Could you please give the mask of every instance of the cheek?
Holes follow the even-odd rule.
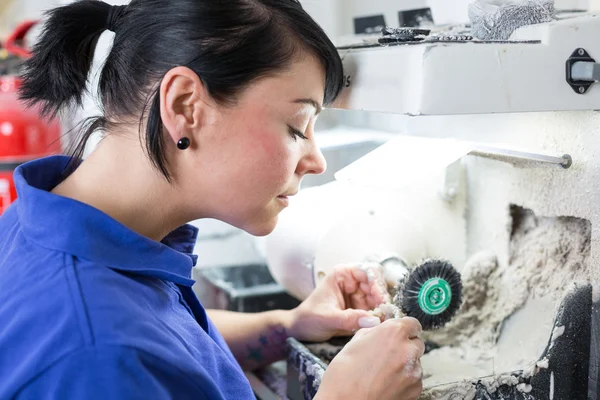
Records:
[[[251,164],[253,167],[252,179],[256,185],[261,181],[263,186],[266,190],[281,190],[284,185],[288,183],[294,173],[295,167],[294,163],[295,155],[293,141],[281,131],[264,126],[260,127],[248,131],[249,147],[248,155],[251,159]]]
[[[240,196],[246,199],[248,207],[258,207],[263,203],[289,189],[289,184],[292,180],[298,161],[298,145],[288,134],[285,127],[276,116],[271,115],[267,110],[255,108],[231,115],[218,133],[217,145],[210,151],[209,158],[216,154],[221,160],[221,170],[214,176],[215,184],[228,186],[223,193],[231,197]]]
[[[239,112],[228,116],[211,135],[211,139],[199,156],[202,164],[201,171],[208,171],[208,183],[203,189],[211,193],[211,207],[218,216],[226,216],[227,222],[241,223],[265,214],[265,207],[269,207],[275,201],[275,197],[287,191],[296,189],[297,183],[294,177],[301,151],[300,142],[294,142],[287,132],[285,124],[281,123],[279,118],[256,108],[253,112]]]

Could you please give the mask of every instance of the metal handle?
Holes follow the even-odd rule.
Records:
[[[595,60],[588,54],[586,50],[582,48],[577,48],[566,61],[566,81],[576,93],[582,95],[588,92],[593,83],[600,80],[600,65],[596,64]]]
[[[595,82],[600,81],[600,64],[592,62],[586,62],[580,61],[574,63],[572,67],[572,79],[582,81]]]
[[[513,150],[481,146],[470,152],[469,155],[477,156],[502,161],[507,162],[519,167],[552,166],[558,166],[567,169],[571,167],[573,162],[571,156],[566,154],[561,157],[551,156],[533,153],[524,152]]]

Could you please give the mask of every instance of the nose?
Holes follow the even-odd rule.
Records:
[[[310,149],[300,161],[298,165],[297,173],[301,176],[308,174],[320,175],[326,171],[327,165],[326,160],[321,151],[314,141],[311,141]]]

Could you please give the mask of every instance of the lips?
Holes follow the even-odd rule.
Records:
[[[284,207],[288,207],[290,203],[290,201],[288,197],[284,196],[278,196],[277,199],[280,204]]]

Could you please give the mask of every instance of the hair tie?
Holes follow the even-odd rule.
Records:
[[[122,5],[120,6],[112,6],[110,7],[106,23],[106,29],[110,31],[115,32],[118,24],[124,13],[127,7],[128,6]]]

